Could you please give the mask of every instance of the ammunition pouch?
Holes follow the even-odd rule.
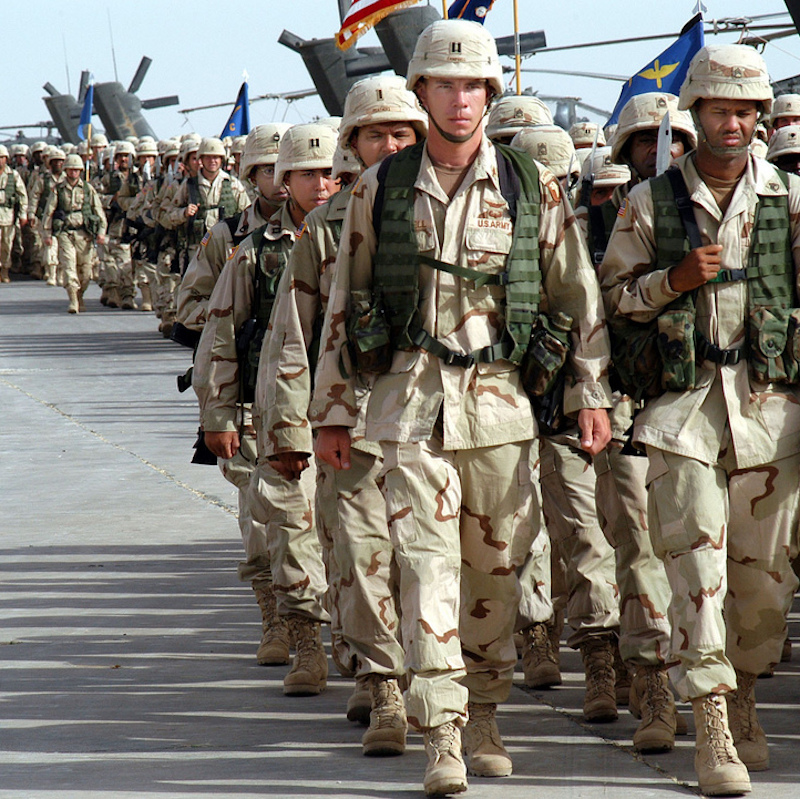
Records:
[[[91,237],[94,238],[98,235],[101,227],[100,217],[93,214],[84,214],[84,227]]]
[[[565,364],[570,347],[570,330],[573,320],[567,314],[559,313],[554,321],[543,314],[539,314],[530,338],[527,350],[521,364],[521,379],[523,387],[530,397],[541,397],[551,392],[554,388],[559,375]]]
[[[800,374],[800,309],[773,307],[753,307],[750,312],[748,331],[749,355],[748,359],[750,378],[757,382],[769,382],[789,384],[799,383]]]
[[[384,374],[390,370],[393,356],[393,348],[391,340],[391,327],[386,317],[382,303],[373,299],[372,292],[368,290],[356,290],[351,293],[351,312],[349,316],[347,332],[355,368],[360,373]]]
[[[240,327],[236,335],[236,346],[239,369],[240,399],[241,403],[250,403],[254,402],[259,360],[263,341],[267,328],[256,318],[248,318]]]
[[[52,216],[52,231],[53,235],[57,235],[63,231],[65,222],[66,214],[64,210],[56,210]]]
[[[681,391],[694,389],[696,380],[695,323],[695,310],[693,302],[690,308],[677,309],[664,311],[656,320],[657,332],[657,345],[662,367],[661,388],[667,391]]]

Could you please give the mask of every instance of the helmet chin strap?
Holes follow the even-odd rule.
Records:
[[[744,155],[749,151],[749,146],[755,136],[755,126],[748,144],[736,147],[720,147],[711,145],[708,140],[700,121],[699,116],[694,106],[691,109],[691,113],[698,135],[698,146],[703,143],[713,155],[721,158]]]
[[[480,121],[471,132],[458,136],[445,131],[441,127],[432,115],[429,114],[429,120],[433,125],[439,134],[447,141],[453,143],[463,143],[469,141],[474,135],[481,125]]]

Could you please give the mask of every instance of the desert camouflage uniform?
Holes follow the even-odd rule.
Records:
[[[329,583],[326,605],[331,617],[331,633],[336,648],[335,661],[360,676],[377,672],[400,678],[404,672],[404,653],[398,641],[399,627],[393,566],[393,551],[388,531],[383,497],[376,482],[382,466],[380,445],[363,439],[363,426],[367,393],[365,387],[358,387],[359,423],[354,436],[350,470],[338,471],[318,462],[317,512]],[[271,333],[261,361],[256,401],[264,416],[258,430],[260,460],[280,452],[313,452],[312,434],[307,418],[315,364],[308,363],[308,351],[330,296],[331,272],[338,248],[340,231],[350,197],[350,187],[338,192],[327,204],[309,213],[278,290]]]
[[[199,399],[201,425],[205,431],[240,431],[240,449],[234,457],[222,464],[224,476],[240,489],[240,511],[248,513],[267,530],[254,524],[246,524],[241,531],[252,536],[245,540],[246,561],[239,569],[240,580],[247,581],[271,579],[281,613],[298,613],[318,621],[327,621],[328,617],[320,602],[326,586],[313,513],[314,469],[308,469],[300,481],[286,481],[267,463],[256,469],[256,437],[249,407],[239,403],[239,368],[236,347],[236,333],[252,311],[256,252],[251,235],[233,251],[218,280],[208,306],[208,316],[196,354],[192,383]],[[263,234],[273,240],[280,240],[287,255],[295,239],[295,227],[285,204],[270,220]]]
[[[373,379],[366,418],[366,439],[381,442],[384,459],[382,474],[391,534],[400,573],[402,633],[411,680],[406,697],[408,720],[422,730],[465,719],[466,702],[494,703],[507,698],[517,657],[512,638],[521,593],[516,571],[530,551],[539,515],[531,485],[531,448],[536,429],[530,402],[521,385],[518,369],[505,359],[466,368],[449,365],[424,351],[396,351],[390,372]],[[551,172],[541,169],[542,212],[539,231],[544,293],[556,307],[577,319],[570,367],[573,375],[564,397],[567,412],[608,406],[604,374],[608,361],[608,345],[596,278],[584,255],[572,212]],[[511,245],[512,225],[507,204],[500,193],[495,150],[485,137],[476,158],[452,200],[443,192],[425,149],[415,187],[415,228],[420,251],[451,263],[488,272],[503,271]],[[321,356],[310,417],[316,426],[355,426],[358,417],[354,380],[341,377],[339,358],[353,375],[345,343],[345,322],[351,290],[369,288],[376,242],[371,218],[378,173],[373,167],[357,182],[347,215],[321,342]],[[462,278],[420,267],[421,323],[449,348],[466,353],[497,342],[502,327],[504,291],[488,286],[471,290]]]
[[[143,177],[138,189],[131,183],[125,185],[119,194],[125,201],[126,218],[129,223],[143,224],[143,212],[149,207],[156,187],[156,178],[151,178],[145,181]],[[150,263],[147,257],[146,244],[140,237],[131,244],[131,253],[134,285],[138,286],[144,297],[148,287],[154,291],[157,281],[155,265]],[[128,197],[135,192],[128,203]]]
[[[145,214],[145,220],[151,220],[154,227],[159,224],[166,231],[159,249],[156,267],[156,289],[153,296],[154,302],[154,309],[163,322],[170,323],[175,320],[176,308],[176,297],[181,281],[180,271],[177,264],[177,257],[175,233],[166,225],[166,214],[181,183],[180,178],[176,176],[171,180],[165,177],[154,195],[149,209]]]
[[[125,220],[126,209],[132,198],[128,187],[129,182],[138,180],[133,167],[126,174],[117,170],[104,173],[101,179],[99,192],[109,221],[107,241],[103,247],[103,288],[107,290],[116,290],[121,301],[132,304],[135,292],[130,244],[121,242]],[[118,182],[120,188],[112,190]],[[126,195],[123,200],[123,189]],[[118,207],[112,208],[115,203]]]
[[[27,219],[28,199],[25,186],[19,174],[7,164],[0,174],[0,278],[4,282],[8,282],[11,263],[13,245],[16,232],[16,222]],[[6,207],[6,193],[9,181],[13,182],[15,189],[16,195],[13,207]],[[19,208],[19,212],[15,212],[15,208]]]
[[[637,417],[633,440],[648,449],[648,510],[654,549],[664,560],[673,595],[670,613],[672,628],[671,655],[680,661],[671,676],[684,700],[727,691],[737,686],[734,668],[757,674],[779,661],[786,632],[785,616],[798,583],[789,562],[797,554],[798,474],[800,463],[800,392],[797,387],[751,382],[746,358],[735,364],[699,363],[694,391],[668,392],[653,400]],[[621,211],[600,271],[608,312],[644,322],[652,319],[678,295],[670,288],[667,270],[646,271],[654,256],[652,196],[647,182],[633,189]],[[724,217],[696,171],[692,154],[676,161],[686,180],[703,242],[722,244],[722,268],[740,268],[746,265],[758,193],[777,196],[786,192],[772,165],[751,156]],[[724,349],[744,347],[748,307],[746,282],[705,283],[697,292],[697,329],[712,343]],[[800,179],[792,176],[789,197],[792,247],[795,275],[800,267]]]

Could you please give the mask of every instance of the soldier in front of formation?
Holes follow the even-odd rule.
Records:
[[[27,214],[28,202],[26,188],[20,175],[8,164],[9,150],[5,145],[0,145],[0,282],[5,283],[10,282],[9,271],[11,266],[12,250],[18,223],[23,227],[27,225],[28,218]]]

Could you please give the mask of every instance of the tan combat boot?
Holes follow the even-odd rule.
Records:
[[[538,622],[523,630],[522,662],[525,685],[532,688],[547,688],[563,684],[560,670],[558,648],[553,646],[552,623]]]
[[[74,287],[68,287],[67,290],[69,303],[68,306],[68,314],[77,314],[79,310],[78,290]]]
[[[463,733],[463,746],[469,773],[481,777],[498,777],[509,776],[512,772],[512,760],[502,742],[496,722],[496,703],[477,703],[469,702],[468,707],[468,721]]]
[[[81,287],[78,292],[78,309],[80,313],[86,312],[86,308],[84,300],[84,296],[86,287]]]
[[[758,720],[756,712],[755,685],[758,675],[736,669],[736,674],[738,687],[736,691],[726,694],[727,706],[732,737],[739,757],[749,770],[760,771],[769,769],[769,755],[766,736]]]
[[[613,666],[615,674],[615,697],[617,706],[627,707],[629,703],[630,692],[632,679],[631,672],[621,656],[618,639],[615,636],[612,642],[612,647],[614,655]]]
[[[354,689],[350,697],[348,698],[346,715],[348,720],[366,725],[370,725],[370,716],[372,708],[372,702],[370,686],[370,677],[373,675],[356,676]],[[334,647],[331,651],[336,651]]]
[[[112,286],[107,289],[107,300],[106,305],[110,308],[119,308],[121,303],[119,292],[116,286]]]
[[[262,638],[257,653],[257,661],[259,665],[284,665],[290,662],[290,638],[289,629],[285,619],[278,614],[276,599],[271,585],[267,583],[260,583],[253,586],[262,616]]]
[[[423,786],[427,797],[438,797],[466,791],[468,787],[464,762],[462,758],[461,730],[455,722],[448,722],[424,732],[424,744],[428,759]]]
[[[585,680],[586,684],[583,711],[586,721],[603,723],[617,720],[618,715],[617,711],[612,635],[590,637],[579,645],[585,671]]]
[[[636,694],[639,699],[641,722],[633,737],[633,747],[638,751],[647,753],[671,751],[674,747],[674,739],[676,728],[676,711],[674,698],[669,688],[667,674],[661,666],[639,666],[632,683],[636,686]]]
[[[296,613],[290,613],[287,617],[288,627],[295,644],[296,653],[292,667],[284,679],[284,694],[291,696],[304,696],[317,695],[326,689],[328,670],[327,657],[322,643],[320,623]]]
[[[151,312],[153,310],[151,289],[149,284],[142,284],[140,288],[142,295],[142,302],[139,307],[139,310],[147,312]]]
[[[726,698],[719,695],[710,694],[692,700],[696,732],[695,770],[698,776],[700,791],[707,796],[732,795],[740,795],[750,792],[751,787],[747,768],[738,757],[728,725]]]
[[[369,728],[362,737],[363,755],[368,756],[385,756],[400,755],[404,753],[408,726],[402,693],[396,679],[379,674],[372,674],[367,677],[370,690],[371,706]]]

